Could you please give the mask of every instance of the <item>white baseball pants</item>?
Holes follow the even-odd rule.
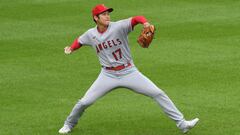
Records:
[[[117,78],[115,78],[108,76],[104,72],[104,70],[102,70],[98,77],[92,85],[85,94],[77,103],[74,107],[72,111],[65,121],[65,125],[69,125],[69,126],[73,127],[77,124],[79,119],[83,113],[85,109],[95,102],[95,101],[109,92],[115,88],[120,87],[124,87],[132,90],[137,93],[145,95],[152,98],[158,103],[165,113],[168,116],[177,123],[178,123],[184,119],[183,114],[176,108],[174,104],[166,94],[160,89],[150,80],[138,71],[138,70],[121,77]]]

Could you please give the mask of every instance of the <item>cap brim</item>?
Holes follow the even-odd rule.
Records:
[[[113,10],[113,8],[110,8],[106,11],[112,12]]]
[[[110,12],[114,11],[113,10],[113,8],[109,8],[100,13],[98,15],[103,13],[107,11]]]

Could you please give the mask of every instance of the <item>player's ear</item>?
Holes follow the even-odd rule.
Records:
[[[99,17],[95,15],[93,18],[94,18],[95,22],[98,22],[96,21],[100,18]]]

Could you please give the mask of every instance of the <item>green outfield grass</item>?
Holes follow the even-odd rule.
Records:
[[[85,1],[81,0],[0,0],[0,135],[57,135],[65,119],[78,99],[83,95],[97,77],[101,69],[95,53],[90,47],[83,47],[75,53],[69,56],[64,55],[63,48],[71,43],[79,35],[95,25],[91,17],[91,8],[98,3],[103,3],[107,6],[115,8],[111,15],[111,19],[115,21],[137,15],[143,15],[157,27],[156,37],[149,49],[142,49],[136,41],[142,26],[137,26],[129,36],[131,49],[135,64],[141,72],[151,79],[154,83],[164,90],[188,119],[199,117],[201,122],[188,135],[240,135],[239,119],[240,109],[240,7],[240,1],[236,0],[153,0],[146,1],[140,0],[111,0],[106,1],[94,0]],[[178,135],[182,134],[176,127],[174,122],[167,117],[153,100],[144,96],[136,94],[126,89],[117,89],[101,99],[88,109],[70,135]]]

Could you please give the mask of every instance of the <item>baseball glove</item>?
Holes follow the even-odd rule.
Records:
[[[141,33],[140,36],[139,36],[137,41],[141,47],[146,48],[148,48],[153,39],[155,30],[155,26],[154,25],[150,25],[148,26],[143,28]]]

